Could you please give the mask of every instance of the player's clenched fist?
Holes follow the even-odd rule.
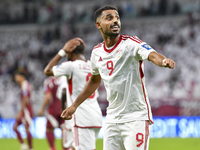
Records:
[[[63,48],[63,49],[66,53],[70,53],[71,52],[75,49],[76,49],[77,46],[79,46],[81,41],[80,42],[80,38],[76,38],[72,39],[67,42],[66,43]]]
[[[169,67],[167,68],[173,69],[175,66],[175,62],[172,60],[168,58],[165,58],[162,62],[162,66],[165,67]]]
[[[75,113],[76,109],[75,107],[71,106],[67,108],[62,112],[60,116],[62,116],[60,117],[66,120],[68,120],[72,119],[72,115]]]

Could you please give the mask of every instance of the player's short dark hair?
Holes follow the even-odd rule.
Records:
[[[76,49],[72,51],[72,53],[77,54],[84,54],[85,50],[85,45],[81,42],[80,41],[81,44],[80,45],[76,47]]]
[[[101,15],[103,11],[108,10],[114,10],[118,11],[118,9],[116,7],[108,5],[104,6],[100,8],[95,11],[94,16],[95,24],[97,19],[100,15]]]
[[[17,69],[14,73],[14,75],[21,75],[25,77],[23,78],[27,78],[27,73],[24,71],[20,69]]]

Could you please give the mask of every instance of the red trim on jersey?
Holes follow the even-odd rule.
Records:
[[[122,36],[122,40],[126,40],[131,36],[123,34]]]
[[[118,45],[121,41],[122,37],[122,36],[121,34],[118,41],[112,49],[108,50],[105,46],[105,42],[103,42],[104,46],[103,44],[104,47],[104,50],[109,53],[111,53]]]
[[[145,141],[144,150],[147,150],[147,145],[149,134],[149,121],[145,121]]]
[[[70,96],[72,95],[72,80],[73,74],[69,80],[68,86],[69,90]]]
[[[138,44],[142,44],[140,43],[144,42],[135,36],[132,36],[128,38],[130,38],[130,39],[138,43]]]
[[[75,142],[75,146],[79,146],[79,141],[78,128],[76,127],[74,127],[74,131],[75,139],[74,138]]]
[[[94,49],[98,48],[102,46],[102,43],[100,43],[93,48]]]
[[[75,124],[75,127],[82,128],[103,128],[100,126],[84,126],[86,127],[79,126]]]
[[[152,124],[154,122],[150,119],[149,112],[149,106],[146,99],[146,95],[143,82],[142,79],[144,76],[144,74],[142,70],[142,62],[144,61],[139,61],[140,65],[140,70],[139,68],[141,82],[142,84],[143,91],[146,104],[147,104],[148,116],[149,120],[150,120]]]

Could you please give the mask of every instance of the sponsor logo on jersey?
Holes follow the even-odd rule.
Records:
[[[151,48],[148,44],[144,44],[141,46],[148,50],[152,49]]]
[[[123,51],[122,50],[118,50],[117,52],[117,56],[119,59],[122,55]]]

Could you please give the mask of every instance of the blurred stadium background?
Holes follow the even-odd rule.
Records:
[[[33,101],[33,105],[35,120],[42,120],[45,118],[38,118],[37,113],[43,101],[43,82],[46,77],[43,72],[43,69],[50,60],[62,47],[66,41],[74,37],[80,37],[86,42],[86,58],[89,59],[93,47],[102,40],[100,33],[96,28],[93,18],[93,14],[96,9],[104,5],[112,5],[118,7],[122,24],[122,28],[121,33],[132,35],[136,35],[141,39],[146,42],[159,52],[176,61],[176,68],[172,70],[160,68],[151,63],[145,62],[145,69],[146,85],[154,117],[154,123],[151,133],[151,138],[167,138],[171,137],[192,138],[200,138],[200,71],[199,67],[200,61],[200,0],[99,0],[25,0],[0,0],[0,119],[0,140],[6,138],[13,138],[16,136],[11,132],[13,119],[20,108],[19,91],[19,87],[14,83],[12,74],[17,69],[25,70],[34,88]],[[102,82],[99,88],[100,96],[98,100],[104,116],[106,115],[106,109],[107,105],[105,89]],[[33,132],[38,132],[34,125]],[[200,149],[200,145],[196,145],[195,148]],[[39,137],[35,133],[35,138],[45,138]],[[7,150],[2,148],[0,143],[0,149]],[[104,136],[100,134],[100,139]]]

